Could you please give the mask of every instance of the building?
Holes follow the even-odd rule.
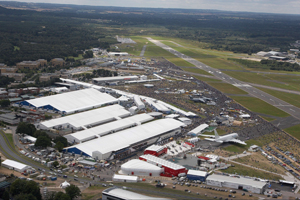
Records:
[[[46,111],[61,112],[59,113],[69,114],[87,110],[99,107],[106,105],[118,103],[117,99],[108,94],[99,92],[98,90],[91,88],[86,89],[59,94],[25,101],[18,103],[22,106],[28,106],[29,108],[40,109]]]
[[[60,66],[61,67],[65,65],[65,63],[64,59],[60,58],[55,58],[50,61],[50,62],[52,66]]]
[[[190,131],[189,131],[187,135],[194,135],[195,136],[203,133],[205,129],[209,127],[210,126],[206,124],[202,124],[200,125],[194,129]]]
[[[166,140],[173,136],[181,133],[181,128],[184,124],[176,120],[170,119],[161,119],[144,124],[128,129],[111,134],[86,142],[69,147],[64,149],[68,152],[78,154],[82,154],[88,156],[101,160],[119,159],[130,155],[135,152],[144,148],[149,145],[156,143],[157,141]]]
[[[16,64],[17,69],[36,69],[40,67],[43,67],[47,65],[47,60],[41,59],[40,59],[36,61],[23,61],[19,63]]]
[[[151,155],[158,157],[161,155],[166,154],[168,150],[166,147],[157,145],[152,145],[150,146],[144,150],[144,155],[150,154]]]
[[[143,160],[147,162],[163,168],[164,168],[164,174],[161,175],[164,176],[171,177],[173,176],[177,176],[180,174],[187,174],[188,170],[184,167],[180,165],[174,163],[157,157],[152,155],[143,155],[138,158],[141,160]]]
[[[126,52],[110,52],[109,51],[108,56],[127,56],[130,55]]]
[[[15,67],[5,67],[7,66],[3,67],[0,66],[1,74],[4,73],[16,73],[18,69]]]
[[[138,95],[135,95],[134,97],[134,101],[138,109],[141,110],[145,108],[145,107],[144,103],[143,103]]]
[[[124,175],[114,174],[113,179],[113,181],[120,182],[135,182],[135,183],[139,181],[139,178],[136,176],[130,176]]]
[[[112,77],[105,77],[93,78],[93,83],[98,84],[103,84],[111,82],[123,82],[128,81],[137,80],[140,78],[137,76],[116,76]]]
[[[208,175],[208,173],[204,171],[193,170],[189,170],[187,174],[187,178],[190,180],[199,180],[203,182],[205,182],[206,179]]]
[[[25,76],[25,74],[23,73],[1,73],[1,76],[5,76],[8,77],[16,79],[14,80],[17,81],[22,81]]]
[[[129,200],[127,199],[134,200],[169,200],[171,199],[161,198],[152,197],[144,195],[143,195],[130,191],[115,187],[111,188],[110,188],[103,190],[102,195],[102,200]]]
[[[192,120],[188,118],[184,117],[181,117],[177,119],[182,122],[187,126],[192,124]]]
[[[16,161],[8,159],[7,159],[1,163],[2,166],[8,168],[8,169],[12,169],[21,173],[26,172],[27,172],[27,171],[32,169],[32,167]]]
[[[160,176],[160,174],[164,172],[164,169],[154,165],[138,159],[133,159],[121,165],[121,174],[131,175],[142,176]]]
[[[250,192],[259,194],[263,194],[267,186],[267,184],[266,182],[256,181],[252,179],[240,177],[239,178],[213,174],[213,175],[208,176],[206,180],[206,184],[208,185],[220,187],[225,187],[230,188],[243,190],[244,189]]]
[[[117,104],[109,106],[108,106],[84,112],[78,113],[71,115],[59,118],[52,119],[44,122],[41,122],[39,127],[37,128],[44,129],[63,129],[72,128],[76,130],[82,130],[80,129],[90,130],[89,127],[92,127],[98,125],[116,120],[121,120],[122,118],[130,116],[130,112],[128,111],[123,107]]]
[[[63,136],[71,143],[80,143],[99,138],[109,134],[112,134],[125,129],[134,127],[142,124],[143,123],[153,120],[153,118],[147,114],[143,113],[143,114],[136,115],[122,119],[120,119],[117,115],[115,119],[119,119],[114,121],[113,122],[114,118],[112,118],[111,122],[107,123],[91,128],[76,132],[77,133],[70,134]],[[111,117],[113,113],[109,113],[109,115],[97,115],[97,117],[101,116],[102,117]],[[126,116],[128,114],[129,114],[127,110]]]
[[[0,121],[2,121],[9,124],[13,125],[17,125],[20,121],[20,120],[15,114],[11,113],[6,113],[8,114],[1,114],[0,117]]]

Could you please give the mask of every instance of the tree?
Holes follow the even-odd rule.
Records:
[[[39,200],[32,194],[24,194],[22,193],[14,197],[14,200]]]
[[[36,130],[35,126],[32,124],[31,124],[24,122],[20,122],[17,127],[16,132],[16,133],[20,133],[29,135],[33,136]]]
[[[83,53],[83,57],[86,58],[93,58],[93,51],[86,51],[84,55]]]
[[[55,195],[54,200],[70,200],[71,199],[68,194],[64,193],[60,191],[61,192],[57,192]]]
[[[35,144],[36,147],[42,147],[46,148],[47,147],[52,146],[51,139],[48,138],[50,137],[43,136],[39,136],[36,141]]]
[[[68,146],[68,142],[66,138],[61,136],[59,136],[55,138],[54,141],[56,143],[61,142],[63,145],[63,147],[67,147]]]
[[[66,193],[66,195],[67,193],[71,200],[72,200],[77,197],[81,196],[81,192],[79,188],[76,186],[72,184],[71,185],[65,188]]]
[[[58,141],[55,146],[56,149],[60,152],[63,150],[64,146],[64,144],[59,141]]]
[[[9,198],[9,192],[6,190],[5,190],[2,196],[2,199],[5,200],[9,200],[10,196]]]
[[[52,164],[54,168],[55,166],[55,168],[59,165],[58,161],[54,161]]]
[[[8,107],[10,105],[10,101],[8,100],[1,100],[0,103],[1,107]]]

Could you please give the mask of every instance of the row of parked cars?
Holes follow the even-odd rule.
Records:
[[[272,149],[271,147],[267,146],[266,149],[268,151],[274,156],[277,158],[272,157],[273,162],[275,159],[276,163],[277,163],[292,174],[293,175],[300,180],[300,175],[294,171],[295,170],[299,172],[300,172],[300,167],[296,167],[290,160],[281,154]],[[285,155],[289,155],[289,152],[285,152]],[[283,152],[280,148],[276,148],[280,151],[281,150]],[[282,162],[280,162],[276,159],[278,159]],[[292,170],[293,168],[294,170]]]

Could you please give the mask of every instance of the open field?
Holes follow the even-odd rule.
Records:
[[[232,152],[235,153],[242,153],[247,150],[249,149],[249,147],[255,144],[255,145],[262,146],[262,144],[259,139],[253,139],[245,141],[247,145],[235,144],[233,144],[229,146],[223,148],[223,150],[228,151],[229,151],[228,153]]]
[[[228,169],[222,170],[220,171],[223,172],[233,174],[248,176],[260,178],[271,180],[278,180],[283,178],[280,176],[269,173],[262,171],[254,169],[255,168],[248,167],[234,163],[231,163],[235,166],[233,167],[229,167]]]
[[[235,96],[229,96],[233,99],[250,110],[254,112],[259,113],[270,115],[278,117],[286,117],[290,115],[281,110],[259,99],[254,97]]]
[[[300,140],[300,124],[293,126],[286,129],[283,130],[285,131],[293,136],[299,140]]]
[[[300,95],[294,94],[278,91],[273,90],[264,88],[256,87],[259,89],[265,92],[282,100],[288,103],[300,108]]]
[[[300,81],[299,77],[284,75],[267,74],[255,73],[242,72],[228,71],[224,71],[227,75],[232,76],[232,77],[245,82],[255,83],[258,84],[286,89],[300,91]]]
[[[189,72],[203,74],[203,75],[207,75],[212,76],[211,74],[201,69],[195,67],[193,68],[182,68],[182,70]]]
[[[177,57],[166,57],[167,60],[171,62],[177,66],[193,67],[194,67],[194,65],[188,62],[181,58]],[[204,74],[206,72],[202,70]]]
[[[219,90],[224,93],[229,94],[248,94],[248,93],[230,84],[224,83],[210,83],[208,84],[215,88]]]
[[[265,156],[261,155],[260,151],[258,152],[253,152],[252,155],[234,159],[234,161],[248,165],[262,169],[270,171],[276,173],[280,174],[285,175],[285,171],[280,165],[276,164],[276,165],[269,161]]]
[[[270,122],[275,120],[275,118],[268,117],[264,116],[260,116],[267,121],[269,121]]]
[[[216,83],[223,82],[221,80],[217,79],[213,79],[199,76],[192,76],[199,80],[206,82],[218,82]]]

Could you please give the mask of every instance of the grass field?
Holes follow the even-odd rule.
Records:
[[[254,112],[265,114],[278,117],[285,117],[290,116],[289,114],[259,99],[254,97],[235,96],[229,96],[233,99],[250,110]]]
[[[171,62],[177,66],[193,67],[194,67],[194,65],[188,62],[181,58],[177,57],[166,57],[167,60]]]
[[[286,129],[283,130],[285,131],[293,136],[299,140],[300,140],[300,124],[293,126]]]
[[[280,176],[265,172],[241,165],[234,163],[233,163],[235,167],[230,167],[227,169],[221,171],[223,172],[232,174],[236,174],[241,175],[254,177],[266,179],[271,180],[278,180],[283,178]]]
[[[295,106],[300,108],[300,95],[294,94],[278,91],[268,89],[257,87],[259,89],[265,92],[282,100]]]
[[[295,76],[283,75],[267,74],[255,73],[243,72],[225,71],[223,72],[239,80],[246,82],[254,83],[269,86],[292,90],[300,91],[300,78]]]
[[[8,139],[9,143],[13,146],[14,146],[13,135],[8,133],[7,135],[7,133],[5,134]]]
[[[255,145],[262,146],[261,142],[258,140],[253,140],[253,139],[246,141],[246,143],[248,145],[235,144],[222,148],[226,151],[228,151],[236,153],[243,153],[244,151],[249,149],[249,147],[255,144]]]
[[[276,119],[274,118],[263,116],[261,116],[262,118],[270,122],[270,121],[274,121]]]
[[[201,69],[195,67],[193,68],[181,68],[185,71],[195,73],[206,75],[213,76],[211,74]]]
[[[210,83],[208,84],[215,88],[219,90],[224,93],[229,94],[248,94],[248,93],[230,84],[224,83]]]
[[[221,82],[221,80],[217,79],[208,78],[199,76],[192,76],[199,80],[206,82]]]

